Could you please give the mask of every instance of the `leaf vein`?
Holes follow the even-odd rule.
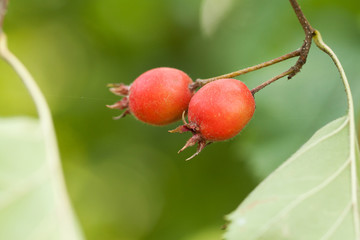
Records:
[[[326,232],[320,240],[326,240],[330,238],[335,232],[344,220],[346,216],[350,211],[352,206],[352,202],[350,200],[350,202],[344,209],[341,213],[338,218],[328,231]]]
[[[338,127],[338,128],[326,135],[322,137],[316,141],[308,145],[307,145],[303,148],[301,148],[295,153],[289,159],[282,167],[281,165],[279,169],[289,164],[297,158],[317,145],[325,140],[326,140],[335,135],[345,128],[346,126],[349,122],[349,118],[347,116],[343,124]]]
[[[279,219],[287,214],[299,204],[303,201],[319,192],[323,189],[330,183],[338,177],[348,166],[351,162],[351,158],[348,158],[344,164],[336,171],[319,184],[313,188],[309,190],[298,198],[289,203],[286,207],[285,206],[281,212],[280,212],[269,222],[260,230],[258,235],[260,236],[266,232],[274,222],[275,222]]]
[[[343,124],[341,124],[338,128],[326,135],[321,138],[317,141],[312,144],[308,145],[305,150],[301,151],[304,146],[301,148],[295,153],[284,163],[280,166],[268,176],[265,180],[261,182],[257,188],[259,188],[270,180],[272,177],[277,175],[277,173],[297,159],[297,157],[301,156],[301,154],[302,154],[309,150],[313,147],[325,140],[333,136],[345,128],[349,121],[349,119],[347,116]],[[254,194],[254,192],[253,192],[249,194],[251,195],[250,196]]]
[[[41,168],[29,178],[24,180],[22,183],[17,186],[13,188],[11,188],[10,193],[7,194],[0,199],[0,210],[4,209],[5,208],[18,199],[24,196],[40,185],[42,183],[50,176],[46,175],[45,168]]]

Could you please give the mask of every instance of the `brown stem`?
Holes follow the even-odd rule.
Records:
[[[213,81],[223,78],[231,78],[250,72],[260,69],[285,60],[299,55],[297,62],[288,70],[265,82],[252,90],[253,95],[254,94],[266,86],[275,81],[283,77],[288,76],[288,79],[290,79],[296,75],[300,71],[302,67],[306,62],[311,45],[315,30],[310,24],[307,20],[300,7],[297,0],[289,0],[300,23],[305,33],[305,39],[303,44],[300,49],[297,50],[290,53],[269,61],[250,67],[234,72],[216,77],[207,79],[198,79],[194,83],[189,85],[189,89],[193,90],[206,84]]]
[[[243,69],[230,73],[211,78],[205,79],[198,79],[193,83],[188,87],[192,90],[196,90],[195,89],[213,81],[214,81],[225,78],[233,78],[237,76],[245,74],[250,72],[255,71],[260,69],[280,62],[297,56],[300,56],[300,53],[301,49],[299,49],[294,51],[274,59],[261,63],[257,65],[253,66]]]
[[[8,0],[0,0],[0,31],[1,31],[4,19],[5,14],[7,9]]]
[[[268,85],[283,77],[288,76],[288,79],[290,79],[296,75],[300,71],[302,67],[306,62],[307,58],[311,45],[313,36],[315,35],[315,30],[310,24],[307,20],[300,7],[297,1],[298,0],[289,0],[302,27],[305,33],[305,39],[303,44],[301,48],[300,49],[300,55],[297,61],[294,66],[293,66],[288,70],[263,83],[251,90],[251,91],[253,95]]]
[[[300,7],[297,1],[298,0],[289,0],[298,18],[301,25],[302,26],[305,33],[306,35],[309,31],[311,32],[315,31],[314,30],[311,26],[307,20]]]
[[[268,85],[274,82],[279,79],[284,77],[290,74],[294,71],[293,68],[290,68],[290,69],[278,75],[263,83],[251,90],[252,94],[254,95],[254,94],[262,89]]]
[[[293,71],[289,74],[288,79],[290,79],[296,75],[300,71],[302,67],[306,62],[307,58],[311,45],[313,36],[315,31],[307,20],[300,7],[297,1],[298,0],[289,0],[302,27],[305,33],[305,39],[303,45],[302,45],[299,58],[295,65],[292,67]]]
[[[250,72],[263,68],[288,59],[294,57],[299,56],[297,62],[288,70],[261,84],[252,90],[253,95],[260,90],[266,86],[279,79],[286,76],[290,79],[296,75],[300,71],[302,67],[306,62],[310,48],[311,48],[312,39],[315,34],[315,30],[310,24],[307,20],[300,7],[297,0],[289,0],[300,23],[305,33],[305,39],[303,44],[300,49],[297,50],[274,59],[257,65],[240,70],[227,74],[211,78],[205,79],[198,79],[193,83],[189,85],[190,90],[194,91],[195,89],[213,81],[215,81],[224,78],[231,78]]]

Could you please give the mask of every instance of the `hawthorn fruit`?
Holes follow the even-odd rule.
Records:
[[[117,119],[121,118],[128,114],[132,114],[136,118],[141,121],[153,125],[158,125],[158,126],[170,124],[181,119],[182,112],[186,111],[193,93],[189,88],[189,84],[193,82],[189,76],[181,70],[165,67],[152,69],[142,74],[129,86],[122,84],[110,84],[110,91],[119,96],[124,96],[121,100],[112,105],[106,105],[110,108],[115,109],[125,110]]]
[[[188,117],[189,123],[187,123],[183,116],[184,125],[183,125],[169,132],[177,132],[181,133],[190,131],[193,135],[179,152],[198,143],[198,147],[196,153],[186,160],[188,160],[199,154],[205,146],[212,142],[228,140],[237,135],[247,124],[251,119],[255,110],[255,101],[251,92],[243,82],[233,79],[221,79],[210,83],[209,83],[200,89],[192,98],[189,104],[188,113]]]

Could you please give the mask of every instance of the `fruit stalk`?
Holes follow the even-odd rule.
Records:
[[[286,71],[270,79],[256,87],[257,88],[252,89],[252,93],[254,94],[275,81],[286,76],[290,79],[300,72],[301,69],[306,62],[309,51],[311,47],[312,39],[314,35],[314,30],[306,18],[301,9],[297,1],[298,0],[289,0],[292,7],[305,33],[305,39],[303,44],[300,49],[294,51],[269,61],[250,67],[230,73],[215,77],[206,79],[199,79],[188,87],[193,90],[206,84],[220,79],[227,78],[231,78],[267,67],[285,60],[289,59],[293,57],[299,57],[296,63]]]
[[[251,91],[253,95],[257,92],[259,91],[268,85],[288,75],[292,73],[293,71],[294,70],[290,68],[290,69],[274,77],[267,81],[252,89]]]
[[[314,30],[310,24],[307,20],[300,7],[297,1],[298,0],[289,0],[302,27],[305,33],[305,39],[303,45],[302,45],[299,58],[294,66],[292,67],[293,71],[289,74],[288,79],[290,79],[296,75],[300,71],[302,67],[306,62],[309,51],[311,47],[312,39],[312,38],[314,34]]]
[[[279,57],[253,66],[230,73],[211,78],[205,79],[197,79],[194,83],[190,85],[190,90],[194,90],[199,87],[203,86],[208,83],[221,79],[228,78],[233,78],[247,73],[261,69],[286,60],[300,55],[300,49],[298,49],[294,51],[286,54]]]

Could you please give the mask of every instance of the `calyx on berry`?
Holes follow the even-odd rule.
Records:
[[[124,97],[121,100],[112,105],[108,105],[108,108],[124,110],[124,112],[115,119],[123,118],[126,115],[131,114],[141,121],[153,125],[166,125],[181,119],[182,112],[186,110],[193,94],[189,87],[192,82],[191,78],[185,73],[177,69],[164,67],[152,69],[142,74],[129,86],[122,84],[110,84],[110,91],[117,95]]]
[[[255,101],[251,92],[243,82],[233,79],[220,79],[209,83],[196,92],[189,103],[188,114],[189,123],[186,122],[183,114],[183,120],[184,124],[171,131],[181,133],[190,131],[193,135],[179,152],[197,143],[198,145],[196,153],[186,160],[189,160],[199,154],[206,146],[212,142],[228,140],[237,135],[246,125],[251,119],[255,110]]]

